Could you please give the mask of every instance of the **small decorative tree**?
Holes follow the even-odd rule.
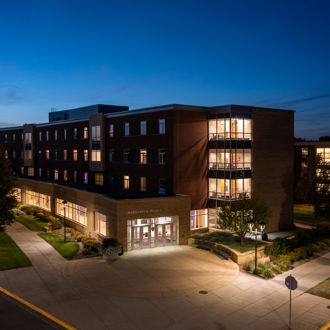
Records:
[[[11,170],[10,165],[7,159],[4,159],[3,155],[0,151],[0,231],[4,231],[4,226],[10,224],[15,220],[15,216],[12,210],[17,204],[16,198],[11,194],[13,187],[14,181]]]
[[[249,230],[248,223],[249,221],[253,221],[256,226],[262,221],[268,224],[268,219],[271,213],[270,210],[265,201],[257,197],[248,198],[245,194],[242,199],[235,201],[226,202],[222,202],[218,213],[218,217],[217,222],[220,228],[229,230],[234,233],[238,235],[240,239],[241,246],[243,246],[246,234]]]

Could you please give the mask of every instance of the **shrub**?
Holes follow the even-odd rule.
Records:
[[[75,229],[68,227],[66,227],[66,232],[71,234],[72,235],[75,233]]]
[[[266,278],[272,278],[274,276],[271,269],[264,269],[263,274]]]
[[[323,242],[328,246],[330,246],[330,239],[328,238],[326,238],[321,241]]]
[[[53,230],[59,229],[62,228],[62,221],[58,218],[51,216],[47,216],[48,221],[50,222]]]
[[[79,243],[85,235],[81,233],[77,232],[76,232],[74,236],[75,240],[76,239]]]
[[[107,249],[105,248],[112,247],[117,247],[119,244],[118,240],[115,238],[104,238],[102,241],[102,248]]]
[[[323,250],[327,249],[327,244],[325,242],[321,241],[320,241],[316,244],[321,248],[319,249]]]
[[[313,243],[311,246],[313,252],[319,252],[323,249],[318,245],[320,244]]]
[[[291,258],[287,255],[279,255],[275,261],[275,263],[281,270],[282,271],[286,271],[291,269],[292,267],[291,262]]]
[[[271,268],[271,269],[273,272],[273,273],[277,274],[281,274],[281,270],[279,266],[275,265],[274,264]]]
[[[99,242],[95,241],[93,242],[89,242],[84,245],[83,254],[85,255],[96,254],[94,253],[100,254],[101,246],[101,244]]]
[[[49,222],[49,215],[46,214],[42,212],[38,212],[37,214],[36,212],[36,217],[40,220],[44,222]]]
[[[96,242],[96,239],[92,237],[90,237],[86,235],[83,236],[85,237],[82,237],[81,241],[83,245],[84,246],[91,243]]]

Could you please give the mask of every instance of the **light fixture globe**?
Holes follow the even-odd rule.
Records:
[[[67,205],[67,201],[65,200],[61,202],[63,203],[62,204],[65,209]]]
[[[248,226],[251,233],[253,228],[254,222],[253,221],[248,221]]]
[[[267,225],[263,222],[260,222],[259,225],[261,231],[263,232],[266,226]]]

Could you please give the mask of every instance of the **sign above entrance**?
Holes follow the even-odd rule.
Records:
[[[154,213],[161,212],[164,210],[160,209],[151,209],[147,210],[133,210],[127,211],[127,214],[137,214],[150,213]]]

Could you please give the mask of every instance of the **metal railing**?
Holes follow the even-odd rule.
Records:
[[[248,197],[248,198],[252,196],[251,195],[249,192],[231,193],[224,193],[212,191],[209,192],[209,197],[210,199],[223,200],[237,200],[242,199]]]
[[[235,132],[227,132],[223,133],[209,133],[209,139],[210,141],[219,140],[233,139],[236,140],[251,140],[251,133]]]
[[[209,162],[209,169],[212,170],[225,170],[229,171],[234,170],[251,170],[251,162],[247,162],[231,163],[223,163],[213,162]]]

